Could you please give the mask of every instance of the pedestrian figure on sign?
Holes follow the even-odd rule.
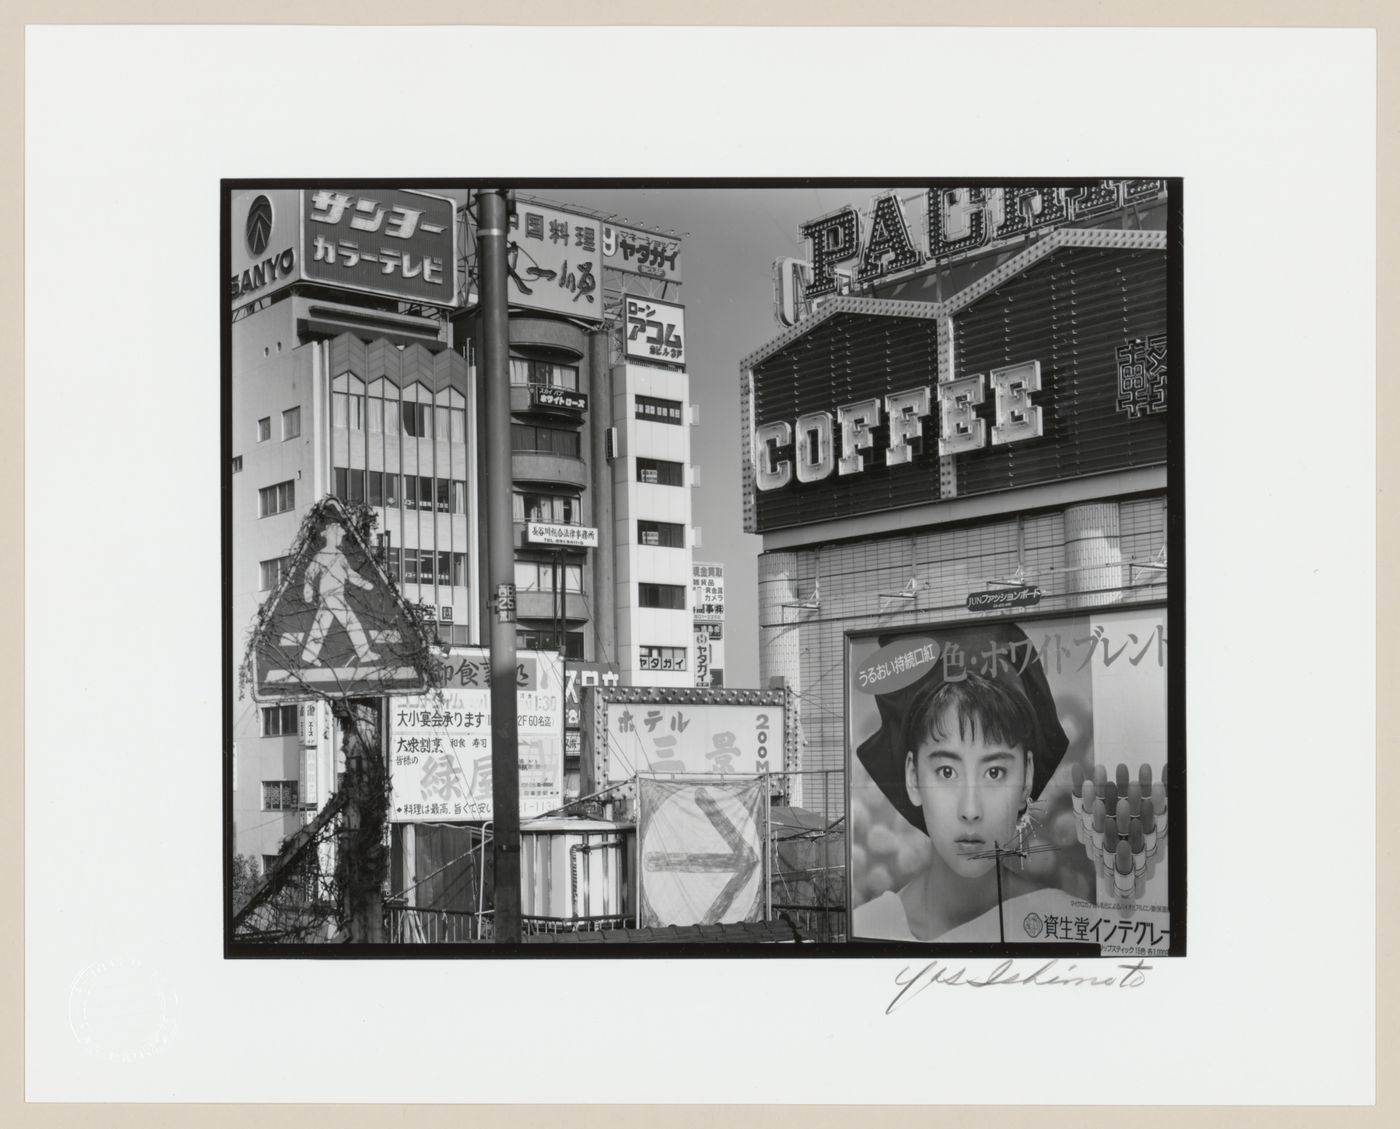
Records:
[[[353,570],[346,555],[350,539],[342,538],[339,548],[324,547],[307,563],[303,583],[303,600],[317,610],[307,634],[301,657],[304,663],[311,664],[317,661],[331,626],[337,620],[342,624],[360,663],[368,663],[381,657],[371,648],[367,633],[357,614],[348,604],[346,585],[351,584],[363,590],[372,590],[374,585]]]

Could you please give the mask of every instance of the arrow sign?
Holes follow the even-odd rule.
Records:
[[[762,896],[761,836],[762,780],[750,780],[705,784],[641,777],[643,819],[640,828],[642,925],[710,924],[756,920],[761,916]]]

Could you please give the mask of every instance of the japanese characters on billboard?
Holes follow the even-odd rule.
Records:
[[[692,596],[693,620],[697,623],[721,623],[724,619],[724,568],[722,564],[693,562]]]
[[[234,193],[230,201],[230,265],[229,296],[235,307],[272,294],[300,279],[299,235],[300,199],[297,190],[253,190]]]
[[[681,240],[618,225],[603,223],[601,233],[604,266],[620,272],[636,274],[677,284],[681,282]]]
[[[635,362],[681,366],[685,364],[684,333],[684,306],[641,296],[625,295],[624,300],[624,342],[626,359]]]
[[[512,215],[507,245],[508,299],[511,306],[531,308],[589,320],[603,319],[601,288],[601,226],[599,221],[521,199]]]
[[[455,306],[458,302],[455,206],[450,198],[421,192],[381,188],[372,189],[317,189],[302,193],[302,256],[304,277],[309,281],[443,307]]]
[[[566,660],[565,673],[565,730],[580,730],[583,725],[583,689],[596,686],[616,686],[621,681],[617,663],[605,663],[574,660]]]
[[[391,698],[387,712],[388,750],[391,790],[390,821],[399,822],[479,821],[493,819],[489,651],[483,648],[455,649],[446,660],[441,693]],[[519,815],[528,818],[551,811],[563,803],[564,690],[561,660],[551,652],[518,651],[517,680],[517,716],[519,739]]]
[[[766,904],[763,856],[766,816],[766,798],[762,780],[692,781],[650,778],[639,777],[638,857],[639,925],[643,927],[730,923],[762,920]]]
[[[1165,955],[1170,943],[1167,842],[1172,815],[1173,778],[1167,770],[1166,609],[1092,610],[1057,617],[913,627],[847,638],[850,936],[854,940],[911,940],[943,943],[1062,942],[1098,945],[1103,955]]]
[[[640,774],[759,774],[783,772],[785,743],[785,709],[780,692],[745,692],[771,700],[725,702],[682,700],[700,692],[678,691],[677,700],[667,701],[637,693],[636,700],[627,700],[617,690],[597,694],[598,710],[594,740],[599,786],[624,782]]]

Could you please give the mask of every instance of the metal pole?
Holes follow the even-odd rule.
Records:
[[[1000,859],[1001,861],[1001,850],[998,844],[994,844],[994,863],[996,871],[997,889],[998,917],[1001,943],[1005,944],[1003,901]]]
[[[516,592],[514,580],[514,533],[512,511],[512,461],[510,445],[509,340],[507,286],[508,192],[502,188],[478,191],[478,231],[483,347],[482,377],[485,389],[486,455],[485,498],[488,568],[493,610],[490,629],[493,811],[494,832],[493,849],[495,928],[497,941],[518,944],[521,940],[521,887],[519,825],[519,774],[516,673]]]

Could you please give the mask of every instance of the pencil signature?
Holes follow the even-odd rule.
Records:
[[[969,974],[965,966],[954,968],[936,961],[931,961],[921,969],[905,968],[894,977],[897,991],[884,1012],[888,1015],[934,984],[953,987],[984,988],[1002,986],[1140,988],[1147,982],[1147,975],[1155,966],[1140,960],[1130,964],[1119,964],[1115,973],[1094,975],[1083,974],[1071,975],[1078,966],[1070,963],[1062,976],[1056,969],[1061,962],[1053,958],[1026,974],[1017,970],[1016,961],[1007,959],[983,975]]]

